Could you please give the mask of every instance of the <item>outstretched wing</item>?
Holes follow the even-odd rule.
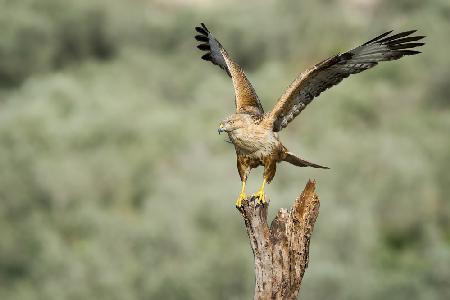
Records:
[[[411,49],[425,44],[418,41],[425,37],[423,36],[411,36],[416,30],[399,33],[394,35],[390,35],[392,31],[386,32],[363,44],[345,53],[336,55],[315,65],[298,76],[279,99],[275,106],[268,116],[268,121],[273,123],[273,131],[279,131],[283,128],[299,114],[313,99],[329,88],[337,84],[352,74],[358,73],[373,67],[382,61],[396,60],[405,55],[414,55],[421,52]]]
[[[211,62],[227,72],[227,73],[232,79],[235,92],[235,97],[236,111],[241,112],[257,114],[263,114],[264,112],[261,104],[252,86],[246,77],[241,67],[232,60],[220,43],[214,37],[203,23],[201,23],[201,27],[195,27],[195,30],[200,34],[195,36],[195,40],[203,42],[196,47],[199,49],[207,52],[201,58]]]

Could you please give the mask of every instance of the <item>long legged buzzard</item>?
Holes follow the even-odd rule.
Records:
[[[236,111],[220,123],[218,131],[228,133],[230,140],[234,144],[237,156],[237,167],[242,183],[242,188],[235,205],[240,207],[245,196],[245,185],[250,170],[259,166],[264,166],[264,177],[262,185],[258,192],[254,195],[261,204],[265,203],[264,183],[270,183],[276,173],[276,163],[285,161],[300,167],[329,168],[309,162],[289,152],[279,140],[278,132],[284,128],[316,97],[329,88],[337,84],[350,75],[364,71],[373,67],[382,61],[396,60],[406,55],[414,55],[421,52],[412,49],[425,44],[419,41],[425,36],[413,36],[414,30],[391,35],[392,31],[386,32],[351,50],[331,57],[311,67],[297,77],[278,100],[273,109],[269,113],[265,113],[257,95],[240,66],[231,59],[219,41],[215,39],[205,25],[201,22],[201,26],[195,28],[198,33],[194,38],[201,43],[197,47],[207,53],[202,56],[204,60],[209,61],[223,69],[231,78],[234,86]]]

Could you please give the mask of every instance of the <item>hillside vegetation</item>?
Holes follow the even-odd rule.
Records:
[[[316,179],[322,206],[311,245],[310,265],[303,281],[301,294],[304,299],[450,299],[450,56],[450,2],[444,0],[422,1],[355,0],[351,1],[232,1],[214,5],[212,1],[26,0],[0,0],[0,251],[0,299],[22,300],[101,299],[250,299],[253,292],[253,259],[240,216],[233,204],[240,190],[233,147],[216,134],[219,122],[233,111],[233,91],[229,78],[216,67],[201,60],[193,38],[195,25],[204,21],[229,52],[243,66],[268,111],[298,73],[333,54],[347,50],[387,30],[417,30],[428,37],[420,55],[385,64],[348,79],[319,97],[280,136],[291,151],[332,170],[303,169],[281,163],[274,181],[267,189],[272,216],[280,207],[288,207],[310,178]],[[261,168],[251,173],[248,192],[255,192],[262,179]]]

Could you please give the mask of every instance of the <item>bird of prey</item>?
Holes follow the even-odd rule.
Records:
[[[285,161],[299,167],[328,168],[308,161],[293,154],[280,142],[278,132],[284,128],[316,97],[329,88],[339,83],[350,75],[372,68],[382,61],[396,60],[404,56],[421,53],[413,48],[424,45],[420,40],[425,37],[412,35],[416,30],[407,31],[391,35],[392,31],[386,32],[351,50],[344,53],[335,55],[313,66],[302,73],[292,82],[270,112],[265,113],[258,97],[254,89],[239,65],[232,60],[221,44],[211,33],[203,23],[194,29],[199,33],[194,38],[200,42],[198,49],[207,52],[201,58],[218,66],[226,72],[231,79],[234,87],[236,112],[219,123],[218,133],[226,132],[234,145],[237,156],[237,167],[242,183],[241,191],[236,201],[236,207],[242,207],[242,200],[246,198],[245,187],[247,178],[251,169],[260,166],[264,167],[263,182],[258,192],[253,195],[256,199],[258,204],[265,204],[264,185],[272,181],[276,171],[276,163]]]

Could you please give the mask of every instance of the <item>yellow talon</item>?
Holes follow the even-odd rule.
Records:
[[[246,199],[246,195],[245,190],[246,182],[244,181],[243,180],[242,185],[241,191],[239,195],[239,196],[236,201],[236,207],[242,207],[242,200]]]
[[[236,201],[236,207],[242,207],[242,200],[246,199],[246,194],[244,193],[240,193],[240,194],[237,200]]]
[[[266,181],[264,178],[262,185],[259,190],[259,191],[252,195],[257,199],[257,204],[264,204],[266,203],[265,198],[264,188]]]
[[[263,190],[261,190],[257,192],[252,196],[255,197],[257,200],[257,204],[262,204],[266,203],[265,199],[265,195]]]

